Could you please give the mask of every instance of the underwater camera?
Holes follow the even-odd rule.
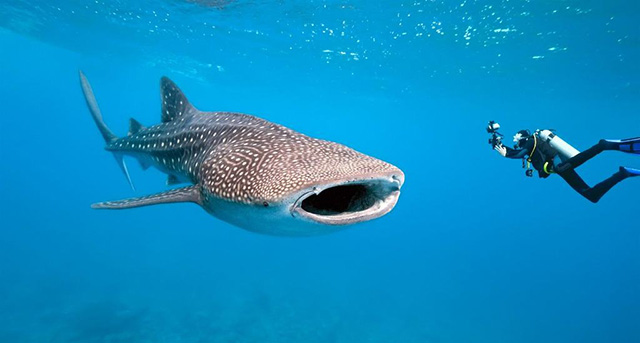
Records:
[[[502,143],[502,139],[503,135],[496,130],[500,129],[500,124],[494,121],[489,121],[486,130],[488,133],[492,134],[491,138],[487,142],[494,147],[497,145],[501,145]]]
[[[487,132],[492,134],[497,132],[498,129],[500,129],[500,124],[494,121],[489,121],[487,128]]]

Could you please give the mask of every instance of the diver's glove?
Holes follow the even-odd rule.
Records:
[[[496,150],[501,156],[506,157],[507,152],[507,148],[503,145],[501,144],[498,144],[494,145],[494,150]]]

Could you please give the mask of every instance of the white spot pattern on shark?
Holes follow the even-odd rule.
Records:
[[[190,182],[192,186],[144,197],[94,204],[94,208],[127,208],[174,202],[195,202],[215,216],[251,231],[280,235],[308,235],[332,232],[346,225],[370,220],[388,213],[396,204],[404,178],[402,171],[390,164],[358,152],[341,144],[309,137],[282,126],[251,115],[229,112],[202,112],[193,107],[178,87],[166,77],[161,78],[162,106],[162,123],[147,128],[131,118],[129,134],[121,138],[116,137],[104,123],[90,86],[85,76],[81,73],[81,83],[91,113],[107,144],[106,149],[112,152],[130,181],[122,156],[129,155],[139,159],[143,167],[153,166],[170,175],[167,184]]]

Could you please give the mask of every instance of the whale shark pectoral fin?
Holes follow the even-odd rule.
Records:
[[[93,204],[91,207],[95,209],[123,209],[139,207],[159,204],[183,202],[192,202],[201,204],[200,190],[200,186],[196,185],[175,189],[164,192],[146,196],[113,201],[104,202]]]

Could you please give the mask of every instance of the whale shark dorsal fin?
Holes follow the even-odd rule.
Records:
[[[122,209],[161,204],[183,202],[192,202],[200,204],[201,203],[200,190],[200,186],[196,185],[175,189],[164,192],[146,196],[98,203],[91,205],[92,208],[97,209]]]
[[[164,123],[169,122],[181,116],[190,114],[195,109],[189,102],[184,94],[173,81],[166,77],[162,77],[161,80],[162,121]]]
[[[128,135],[130,136],[133,135],[146,128],[145,126],[141,124],[136,120],[134,118],[130,118],[130,122]]]

